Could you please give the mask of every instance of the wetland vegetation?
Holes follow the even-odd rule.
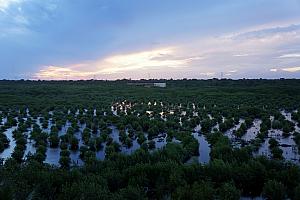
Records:
[[[300,80],[187,80],[183,80],[164,80],[167,84],[167,88],[145,87],[126,84],[132,80],[101,81],[0,81],[0,199],[237,199],[249,197],[272,199],[300,199]],[[157,82],[157,80],[143,80],[143,82]]]

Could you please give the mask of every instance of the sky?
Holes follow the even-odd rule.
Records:
[[[0,79],[41,79],[45,80],[76,79],[105,79],[110,80],[127,78],[136,79],[161,78],[170,79],[194,78],[198,79],[223,78],[237,79],[242,78],[300,78],[300,0],[170,0],[0,0]]]

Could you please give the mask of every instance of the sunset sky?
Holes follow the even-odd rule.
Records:
[[[0,0],[0,79],[81,79],[158,78],[196,78],[200,79],[219,78],[222,72],[224,78],[300,78],[300,0]]]

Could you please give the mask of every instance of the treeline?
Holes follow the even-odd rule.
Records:
[[[299,99],[300,97],[300,80],[167,80],[167,88],[146,88],[138,86],[127,85],[128,80],[121,80],[117,81],[0,81],[0,111],[7,107],[14,108],[19,108],[23,106],[34,107],[39,110],[45,109],[45,107],[66,106],[81,107],[79,106],[96,107],[103,107],[105,108],[113,102],[126,100],[131,101],[145,101],[153,100],[177,103],[196,102],[200,104],[215,105],[227,107],[231,107],[235,105],[256,107],[260,109],[264,106],[267,108],[274,108],[279,109],[284,107],[288,110],[292,110],[300,107]]]
[[[11,158],[0,164],[0,199],[136,199],[238,199],[242,196],[263,196],[268,199],[300,199],[300,171],[299,166],[283,160],[282,151],[278,141],[269,137],[269,130],[274,129],[283,132],[284,137],[292,137],[300,150],[300,133],[295,131],[295,125],[300,122],[300,115],[297,111],[300,107],[300,80],[212,80],[167,80],[167,88],[148,88],[127,85],[128,80],[104,81],[0,81],[0,153],[8,147],[9,140],[4,132],[15,126],[12,136],[17,143]],[[185,164],[188,159],[199,154],[199,143],[191,134],[197,126],[201,126],[201,132],[207,139],[211,147],[210,164]],[[259,132],[254,139],[238,148],[233,148],[231,141],[223,133],[242,123],[233,134],[237,139],[241,139],[252,125],[255,118],[262,121]],[[47,148],[60,148],[59,168],[45,163]],[[272,155],[272,159],[253,156],[267,138]],[[121,145],[129,148],[136,138],[141,148],[128,157],[120,154]],[[71,166],[70,151],[80,151],[80,158],[86,163],[83,167]],[[26,140],[33,140],[36,153],[25,158]],[[168,143],[162,150],[155,150],[154,139],[165,137]],[[113,124],[120,132],[119,137],[120,143],[115,142],[111,136]],[[96,152],[102,149],[105,144],[105,161],[96,161]],[[292,121],[286,120],[279,110],[291,112]],[[66,124],[70,125],[63,134],[58,134]],[[170,143],[173,139],[180,140],[180,144]],[[75,135],[80,132],[81,144]],[[81,125],[85,125],[84,130],[78,131]],[[43,130],[49,128],[49,134]]]

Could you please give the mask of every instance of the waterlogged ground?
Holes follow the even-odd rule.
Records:
[[[10,157],[16,145],[16,143],[13,137],[13,136],[12,132],[17,129],[16,125],[15,127],[10,128],[3,133],[6,135],[10,142],[9,144],[9,148],[5,149],[0,155],[0,158],[6,159]]]
[[[282,156],[287,160],[291,161],[297,164],[299,164],[300,159],[299,150],[296,143],[295,144],[294,136],[291,134],[287,136],[284,135],[282,130],[274,129],[271,128],[268,132],[268,136],[262,144],[257,153],[257,155],[263,155],[268,157],[271,158],[272,156],[269,146],[269,141],[271,138],[275,138],[279,143],[280,148],[283,152]],[[298,123],[291,119],[291,113],[285,111],[281,111],[281,113],[285,118],[285,119],[294,123],[295,125],[295,132],[299,132],[300,128],[298,125]],[[271,121],[273,121],[275,117],[271,116]]]
[[[140,104],[147,107],[146,114],[150,120],[158,118],[168,123],[168,117],[178,116],[178,125],[182,127],[186,121],[190,121],[194,117],[199,117],[199,112],[193,103],[190,110],[185,110],[181,104],[167,107],[163,102],[149,102]],[[282,156],[287,160],[299,164],[300,157],[299,152],[292,133],[285,137],[282,130],[275,129],[271,128],[268,132],[267,136],[262,142],[257,152],[254,153],[255,156],[262,155],[273,158],[269,146],[269,142],[270,138],[274,138],[279,142],[280,148],[283,152]],[[241,117],[235,125],[222,134],[228,137],[234,147],[239,148],[246,145],[250,145],[258,136],[262,122],[262,120],[257,118],[253,120],[252,124],[241,137],[237,137],[235,133],[239,130],[242,124],[246,122]],[[208,163],[210,159],[211,146],[206,138],[206,134],[202,132],[200,123],[189,132],[199,143],[199,156],[192,156],[186,163],[196,162],[201,163]],[[112,139],[112,141],[120,145],[120,153],[129,155],[141,148],[137,137],[132,138],[132,144],[129,148],[120,141],[120,130],[113,124],[107,127],[112,131],[109,135]],[[133,108],[140,105],[136,103],[121,102],[113,104],[110,111],[112,115],[119,117],[126,116],[129,112],[133,113],[138,117],[142,114]],[[83,165],[84,161],[81,159],[79,149],[84,146],[88,146],[83,142],[82,133],[86,127],[86,123],[82,124],[78,122],[79,130],[73,134],[78,140],[78,150],[74,151],[70,150],[70,157],[72,165]],[[146,139],[145,143],[154,142],[154,147],[151,151],[164,148],[168,143],[179,143],[183,142],[173,136],[168,142],[168,133],[162,133],[151,139],[148,139],[148,133],[143,133]],[[16,146],[16,142],[13,136],[13,131],[18,130],[18,124],[8,128],[3,132],[9,140],[9,147],[0,153],[0,158],[7,159],[12,155]],[[45,163],[59,165],[61,151],[61,147],[51,148],[49,144],[47,146]],[[31,138],[32,125],[25,133],[27,139],[26,147],[24,155],[24,159],[36,153],[36,147],[35,142]],[[49,112],[49,117],[47,129],[42,127],[42,116],[32,119],[27,109],[27,116],[22,119],[26,121],[29,118],[41,128],[43,132],[50,134],[52,125],[53,110]],[[300,132],[299,124],[293,120],[290,112],[280,111],[281,115],[287,120],[294,124],[295,132]],[[97,160],[105,160],[106,154],[107,142],[103,142],[101,149],[95,152]],[[71,126],[71,122],[67,120],[58,133],[58,136],[63,136]],[[219,122],[216,122],[211,128],[211,132],[219,131]],[[98,130],[96,134],[91,134],[91,138],[95,139],[103,134]],[[3,126],[7,123],[7,118],[3,117],[0,125]],[[208,113],[207,119],[214,121],[214,117]],[[97,116],[97,110],[93,109],[93,116]],[[76,117],[80,114],[78,109],[73,116]],[[85,108],[83,116],[89,111]],[[222,116],[221,122],[224,122],[226,118]],[[107,110],[101,114],[107,116]],[[158,105],[162,108],[154,110]],[[205,106],[201,109],[205,110]],[[271,121],[274,119],[270,117]]]
[[[210,155],[209,155],[211,150],[210,146],[204,135],[197,132],[193,133],[194,138],[197,139],[197,140],[199,144],[199,155],[198,157],[194,156],[190,158],[187,162],[188,163],[198,162],[199,163],[208,163],[210,160]]]
[[[269,130],[268,134],[268,138],[266,138],[259,149],[258,154],[259,155],[263,155],[268,157],[271,158],[272,156],[269,146],[269,142],[270,138],[274,138],[278,141],[280,146],[279,148],[282,149],[283,153],[283,157],[287,160],[292,161],[298,164],[299,164],[300,158],[299,151],[295,142],[293,138],[293,136],[284,137],[281,130],[275,130],[271,129],[273,130]]]

